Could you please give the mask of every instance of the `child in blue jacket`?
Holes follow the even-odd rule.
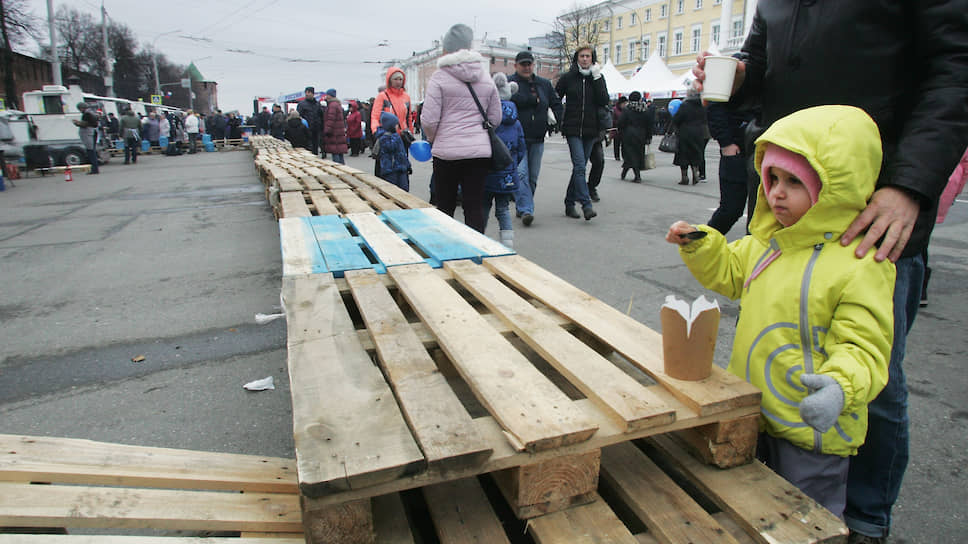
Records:
[[[401,137],[396,130],[400,120],[393,114],[388,112],[383,112],[380,117],[380,127],[375,135],[379,146],[378,158],[380,167],[380,177],[385,180],[409,192],[409,177],[408,172],[411,167],[407,154],[407,150]]]
[[[495,129],[496,134],[505,144],[514,160],[512,165],[505,170],[488,172],[485,182],[484,215],[485,225],[493,202],[500,230],[500,241],[509,248],[513,248],[513,228],[509,204],[520,183],[518,176],[518,166],[527,153],[523,129],[518,119],[517,107],[510,99],[517,89],[517,83],[513,82],[509,83],[505,74],[496,72],[493,77],[501,102],[503,115],[501,124]]]

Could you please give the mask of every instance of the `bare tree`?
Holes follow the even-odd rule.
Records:
[[[599,43],[599,38],[603,23],[600,19],[602,15],[602,8],[598,5],[590,6],[576,3],[568,10],[556,18],[554,32],[550,35],[552,46],[557,52],[564,66],[569,66],[571,58],[578,46],[590,46],[595,49]]]
[[[57,10],[55,17],[55,27],[59,36],[59,52],[61,60],[66,68],[79,72],[104,73],[103,64],[104,59],[102,41],[100,33],[100,23],[96,23],[92,15],[62,4]]]
[[[2,37],[2,54],[0,58],[4,72],[4,91],[7,98],[8,107],[17,108],[19,104],[15,86],[13,70],[13,47],[22,45],[37,34],[37,20],[28,9],[26,0],[0,0],[0,37]]]

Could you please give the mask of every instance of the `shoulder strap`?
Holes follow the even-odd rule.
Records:
[[[475,92],[470,82],[465,82],[476,104],[478,109],[484,119],[484,128],[492,128],[486,114],[484,109]]]

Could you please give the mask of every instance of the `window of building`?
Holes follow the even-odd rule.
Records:
[[[621,44],[615,44],[615,61],[614,61],[616,65],[624,63],[622,62],[621,53]]]
[[[506,58],[504,58],[503,61],[504,66],[507,66],[508,64],[508,59]]]
[[[592,26],[592,35],[598,34],[598,27],[597,23],[593,23]]]
[[[673,54],[674,56],[682,54],[683,38],[683,30],[676,30],[674,33]]]
[[[681,15],[684,11],[684,4],[685,0],[676,0],[676,13]]]
[[[702,9],[703,5],[703,0],[695,0],[695,9],[698,10]]]
[[[622,29],[623,27],[623,18],[622,16],[618,16],[617,19],[616,29]]]
[[[722,1],[723,0],[714,0],[713,3],[714,6],[719,5],[721,5]]]
[[[630,26],[632,26],[636,25],[637,19],[637,15],[635,12],[631,12],[633,13],[630,13],[630,23],[629,21]]]
[[[645,11],[644,20],[646,22],[648,22],[652,20],[651,13],[651,8],[647,8]]]
[[[720,24],[717,22],[711,24],[711,31],[712,43],[720,45]]]
[[[694,25],[692,29],[691,38],[691,52],[699,52],[701,45],[701,25]]]
[[[665,3],[660,8],[660,18],[664,18],[667,17],[667,13],[668,7]]]
[[[658,52],[660,57],[667,57],[667,37],[665,33],[662,33],[657,36]]]
[[[644,38],[641,44],[641,53],[640,60],[645,61],[648,59],[650,46],[650,38]]]
[[[731,38],[741,38],[743,34],[743,21],[742,17],[737,17],[732,21]]]
[[[602,49],[602,53],[600,57],[602,59],[608,59],[609,57],[609,47],[607,46],[603,46]]]
[[[633,40],[629,42],[628,56],[627,62],[631,63],[636,61],[636,54],[638,50],[638,42]]]
[[[604,32],[608,32],[610,27],[610,20],[604,20],[602,24],[602,31]]]

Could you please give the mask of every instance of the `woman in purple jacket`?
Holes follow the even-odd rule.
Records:
[[[458,188],[461,192],[465,224],[483,234],[485,227],[485,218],[483,209],[485,177],[489,170],[491,153],[490,141],[471,89],[480,102],[491,125],[497,127],[502,121],[502,110],[497,90],[484,65],[484,57],[472,50],[473,30],[464,24],[456,24],[449,29],[442,39],[443,55],[438,61],[438,69],[430,78],[420,119],[424,134],[432,144],[435,201],[439,209],[452,217],[456,208]]]

